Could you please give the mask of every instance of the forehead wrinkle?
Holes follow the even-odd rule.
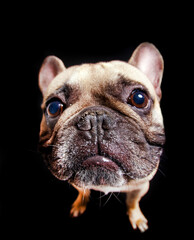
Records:
[[[152,99],[155,99],[156,97],[156,96],[153,85],[151,83],[149,80],[149,78],[147,82],[143,81],[143,82],[139,80],[134,80],[127,76],[122,74],[119,74],[119,77],[117,83],[122,83],[127,85],[127,84],[131,86],[133,86],[137,85],[137,89],[139,84],[139,86],[143,86],[147,92],[149,92]]]
[[[113,68],[114,69],[116,73],[117,71],[118,76],[122,76],[125,80],[129,82],[134,81],[132,82],[138,83],[141,85],[145,86],[149,91],[150,95],[155,99],[157,98],[157,96],[155,92],[153,84],[151,82],[146,75],[137,68],[136,67],[131,65],[128,63],[120,61],[111,61]]]
[[[153,99],[156,99],[157,97],[155,93],[154,88],[152,84],[145,74],[143,74],[140,70],[133,66],[128,63],[120,61],[112,61],[110,62],[102,62],[91,64],[84,64],[70,67],[63,72],[58,75],[51,83],[46,94],[45,99],[52,93],[56,90],[63,86],[65,83],[69,85],[73,88],[75,86],[79,88],[81,92],[87,96],[91,94],[94,90],[96,92],[105,90],[106,86],[109,84],[117,84],[122,77],[126,82],[131,84],[134,83],[138,83],[144,86],[148,89],[150,94]]]
[[[103,87],[106,81],[107,77],[107,69],[104,70],[101,63],[96,63],[98,64],[84,64],[80,66],[75,70],[67,81],[68,84],[72,85],[76,85],[80,90],[82,94],[85,98],[89,96],[95,92],[99,92],[98,91],[102,92],[104,87]]]
[[[121,84],[125,86],[125,85],[128,86],[126,85],[131,86],[137,86],[137,89],[139,85],[140,89],[142,85],[143,87],[143,89],[148,90],[146,91],[150,92],[149,88],[145,85],[147,84],[143,84],[142,82],[133,80],[129,77],[122,74],[119,74],[119,76],[117,80],[116,84]]]

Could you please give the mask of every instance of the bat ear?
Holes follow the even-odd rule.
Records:
[[[46,91],[48,86],[50,83],[58,74],[66,69],[63,63],[60,59],[55,56],[49,56],[45,58],[44,62],[43,62],[39,72],[39,87],[43,95],[44,95]]]
[[[162,56],[158,50],[153,44],[145,42],[145,43],[140,44],[135,50],[130,58],[128,63],[136,67],[146,75],[152,83],[154,87],[159,101],[161,98],[161,87],[160,89],[163,73],[164,65]]]

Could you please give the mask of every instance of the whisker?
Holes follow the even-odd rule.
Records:
[[[158,171],[163,175],[161,176],[166,177],[166,175],[160,167],[159,165],[158,167]],[[156,167],[154,163],[147,159],[143,159],[149,162],[150,164],[151,162],[151,166],[152,164],[155,168]],[[131,177],[132,177],[130,173],[124,173],[124,175]]]
[[[100,193],[100,197],[98,199],[100,200],[99,205],[100,208],[102,205],[102,198],[103,198],[108,195],[106,194],[108,193],[104,193],[103,196],[101,190]],[[105,204],[106,204],[106,203],[105,202]],[[104,205],[103,204],[103,206],[104,206]]]
[[[165,173],[159,168],[158,167],[158,171],[164,176],[162,177],[166,177]]]
[[[50,144],[47,146],[52,147],[57,147],[57,145],[55,144]]]
[[[163,175],[161,176],[166,177],[165,173],[164,173],[160,167],[160,165],[158,167],[158,171]],[[155,168],[155,164],[151,161],[147,159],[144,159],[153,165]]]
[[[119,192],[118,191],[117,196],[113,191],[113,196],[117,199],[119,203],[123,204],[123,203],[118,197],[118,195],[121,193]]]
[[[101,192],[100,191],[100,195],[99,199],[103,198],[104,197],[108,195],[104,193],[105,194],[101,195],[103,193]]]
[[[160,166],[158,166],[158,171],[163,175],[161,176],[166,177],[165,173],[161,170]],[[143,159],[149,162],[150,163],[155,167],[155,165],[151,160],[145,159]]]
[[[103,207],[107,204],[113,194],[113,192],[111,192],[108,198],[104,204]]]

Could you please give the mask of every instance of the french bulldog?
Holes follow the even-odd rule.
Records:
[[[141,44],[136,48],[128,62],[118,61],[102,62],[73,66],[66,68],[61,60],[55,56],[49,56],[44,60],[39,73],[39,86],[43,96],[42,109],[43,115],[40,127],[39,142],[40,150],[49,169],[58,179],[67,181],[77,189],[79,193],[77,198],[73,204],[70,212],[72,217],[76,217],[83,213],[89,200],[91,190],[101,191],[106,194],[110,192],[126,192],[126,199],[127,213],[131,224],[134,229],[138,228],[142,232],[148,229],[148,222],[139,207],[139,201],[147,192],[149,188],[149,182],[157,171],[165,140],[163,119],[160,107],[161,93],[161,83],[163,72],[163,59],[159,51],[153,44],[145,42]]]

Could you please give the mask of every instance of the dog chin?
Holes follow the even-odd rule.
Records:
[[[123,171],[120,169],[118,165],[111,160],[107,158],[100,156],[95,156],[87,159],[83,162],[81,167],[80,168],[75,174],[73,178],[69,181],[79,187],[86,188],[96,189],[100,186],[115,187],[119,187],[123,185],[126,181],[125,180]]]

